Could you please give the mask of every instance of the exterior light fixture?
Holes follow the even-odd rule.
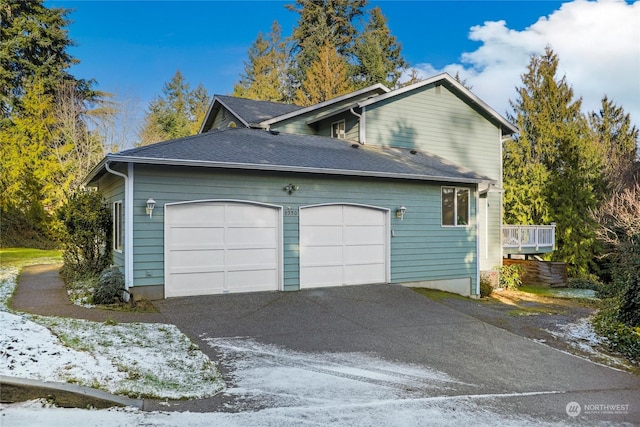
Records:
[[[299,189],[299,185],[289,184],[283,188],[283,191],[285,191],[290,195]]]
[[[155,201],[154,199],[150,198],[146,201],[146,214],[149,215],[149,218],[152,218],[152,213],[155,207],[156,202]]]
[[[396,218],[403,220],[404,215],[406,211],[406,207],[405,206],[401,206],[396,209]]]

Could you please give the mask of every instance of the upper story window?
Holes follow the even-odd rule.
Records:
[[[331,133],[332,138],[345,139],[346,139],[346,133],[345,128],[346,130],[345,121],[343,120],[340,121],[332,123],[332,135]]]
[[[117,252],[123,252],[123,244],[124,238],[123,234],[124,226],[124,220],[123,205],[122,201],[117,201],[113,203],[113,250]]]
[[[465,226],[469,225],[470,209],[470,191],[468,188],[448,187],[442,187],[441,191],[442,213],[442,226]]]

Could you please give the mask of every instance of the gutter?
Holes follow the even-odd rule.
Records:
[[[335,175],[384,178],[406,179],[410,180],[476,184],[484,182],[496,182],[482,177],[474,178],[428,175],[379,171],[370,171],[342,169],[335,169],[285,165],[273,165],[246,163],[234,163],[207,161],[141,157],[130,157],[116,158],[119,156],[111,156],[109,160],[120,162],[128,162],[131,168],[133,163],[141,164],[181,166],[192,166],[259,171],[296,172]]]
[[[106,171],[124,179],[125,187],[125,201],[124,218],[125,232],[124,236],[125,284],[126,293],[124,298],[129,299],[129,290],[132,286],[133,276],[133,163],[128,163],[128,175],[111,169],[108,160],[104,165]]]

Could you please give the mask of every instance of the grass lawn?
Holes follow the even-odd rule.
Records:
[[[58,249],[50,250],[44,250],[28,248],[4,248],[0,250],[0,266],[16,266],[18,267],[34,263],[53,263],[62,262],[62,257],[63,251]]]

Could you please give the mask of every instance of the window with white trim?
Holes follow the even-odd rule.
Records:
[[[450,187],[442,187],[441,192],[442,214],[442,226],[465,226],[469,225],[470,209],[470,191],[468,188]]]
[[[346,139],[346,129],[345,120],[343,120],[336,122],[332,123],[332,135],[331,133],[332,138],[345,139]]]
[[[124,238],[123,234],[124,226],[124,218],[123,205],[122,201],[117,201],[113,203],[113,250],[117,252],[123,252],[123,244]]]

